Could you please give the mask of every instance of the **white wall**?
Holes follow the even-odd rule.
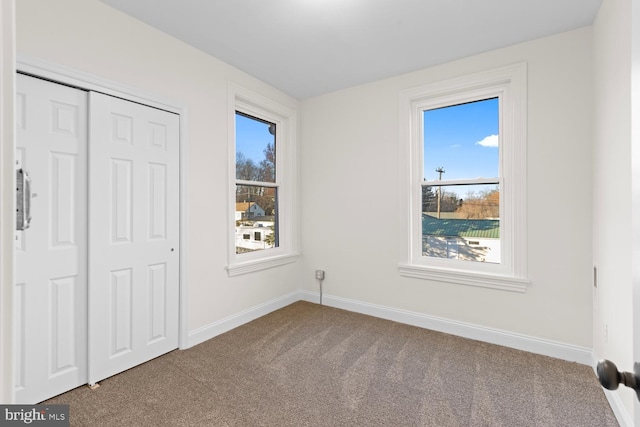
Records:
[[[188,329],[194,331],[246,310],[298,290],[297,265],[293,264],[251,274],[229,278],[225,270],[227,259],[227,239],[234,236],[227,217],[228,125],[227,84],[231,81],[291,108],[297,108],[297,101],[248,75],[127,16],[95,0],[20,0],[17,5],[17,53],[52,62],[145,91],[166,99],[174,100],[187,107],[188,139],[187,207]]]
[[[613,361],[622,369],[631,370],[633,366],[632,261],[631,153],[631,135],[631,2],[627,0],[604,0],[593,27],[594,39],[595,124],[594,129],[594,201],[593,205],[594,219],[593,261],[599,271],[599,287],[594,293],[594,353],[597,358],[606,358]],[[633,413],[634,392],[623,387],[615,393],[622,401],[629,414]]]
[[[303,288],[310,291],[319,290],[312,271],[325,268],[324,294],[473,324],[585,348],[592,346],[591,244],[592,172],[592,85],[591,28],[585,28],[487,53],[416,72],[302,101],[303,119],[301,153],[302,188]],[[399,90],[515,63],[528,62],[528,244],[531,285],[525,294],[400,277],[397,269],[399,248],[398,155],[398,94]]]

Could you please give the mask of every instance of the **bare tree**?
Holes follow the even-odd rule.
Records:
[[[500,214],[499,204],[500,196],[499,190],[496,189],[483,192],[479,195],[471,194],[467,196],[456,211],[463,217],[469,219],[476,219],[499,218]]]

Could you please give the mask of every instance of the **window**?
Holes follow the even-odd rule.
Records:
[[[403,276],[516,291],[525,291],[527,283],[526,256],[526,70],[525,63],[428,85],[404,91],[400,94],[401,154],[402,170],[407,171],[401,182],[402,209],[401,234],[404,240],[399,269]]]
[[[294,212],[296,114],[294,110],[232,84],[230,88],[230,183],[230,217],[234,221],[229,227],[234,233],[229,240],[229,263],[227,270],[230,276],[252,272],[292,262],[297,259],[297,245],[294,236],[296,222]],[[262,227],[265,231],[255,230]]]
[[[235,123],[235,176],[236,180],[235,191],[235,201],[236,211],[247,213],[238,225],[245,227],[257,227],[265,224],[274,228],[274,239],[273,244],[249,247],[245,244],[236,245],[236,254],[269,249],[278,247],[278,191],[280,184],[276,178],[277,140],[277,124],[250,115],[236,110]],[[254,232],[254,240],[261,241],[260,232]]]
[[[455,259],[467,261],[500,263],[500,212],[499,208],[500,192],[499,161],[499,97],[490,97],[452,105],[448,105],[424,110],[422,119],[423,149],[423,162],[422,203],[422,256]],[[473,248],[466,238],[482,237],[489,245]],[[455,242],[456,251],[444,250],[443,241]]]

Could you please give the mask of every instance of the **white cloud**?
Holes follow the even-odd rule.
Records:
[[[476,142],[476,145],[480,145],[486,147],[498,147],[499,145],[499,139],[498,135],[489,135],[480,141]]]

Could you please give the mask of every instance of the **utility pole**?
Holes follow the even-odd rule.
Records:
[[[437,192],[437,216],[439,220],[441,217],[441,187],[439,184]],[[438,167],[435,171],[439,173],[439,177],[438,180],[441,181],[442,175],[445,171],[443,167]]]

